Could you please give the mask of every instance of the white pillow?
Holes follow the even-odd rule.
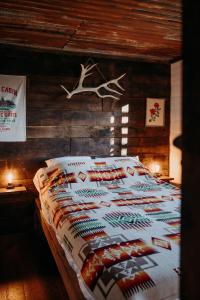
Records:
[[[83,160],[84,161],[92,160],[90,156],[62,156],[64,157],[59,157],[46,160],[45,163],[46,163],[48,167],[53,166],[57,164],[62,162],[77,161]]]

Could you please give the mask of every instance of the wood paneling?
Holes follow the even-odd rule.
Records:
[[[182,7],[180,0],[151,0],[147,1],[131,0],[105,0],[101,1],[95,0],[70,0],[66,1],[60,0],[46,1],[33,0],[35,1],[25,0],[8,0],[6,1],[0,1],[1,8],[0,29],[0,39],[2,44],[24,45],[46,49],[58,49],[63,52],[95,53],[96,54],[117,56],[127,58],[134,58],[146,60],[167,62],[181,56],[181,41]]]
[[[161,163],[163,174],[168,175],[169,125],[170,68],[168,65],[139,62],[131,62],[112,59],[93,58],[92,62],[98,63],[98,68],[94,70],[94,74],[88,78],[85,85],[95,86],[103,82],[117,77],[126,71],[126,75],[121,82],[125,90],[119,101],[113,101],[113,99],[101,99],[92,93],[76,94],[70,100],[66,99],[65,92],[61,89],[60,84],[64,84],[69,90],[75,86],[80,76],[80,63],[84,63],[90,58],[86,57],[73,56],[39,52],[31,52],[21,49],[7,47],[6,49],[0,48],[0,52],[4,57],[0,67],[0,74],[27,74],[27,142],[20,142],[0,143],[0,155],[1,179],[3,179],[3,171],[8,165],[17,168],[16,178],[30,179],[44,160],[53,157],[67,155],[110,155],[111,151],[115,155],[121,155],[121,137],[128,137],[128,144],[122,147],[127,149],[129,155],[138,155],[147,165],[153,159]],[[165,127],[145,127],[146,97],[166,98],[165,117]],[[129,104],[129,112],[123,113],[122,107]],[[122,124],[122,116],[128,117],[128,123]],[[128,127],[128,134],[122,134],[122,127]]]

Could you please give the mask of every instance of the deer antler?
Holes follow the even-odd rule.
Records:
[[[65,91],[67,94],[66,98],[69,99],[75,94],[88,91],[91,92],[95,92],[99,97],[104,98],[109,97],[117,100],[120,98],[116,96],[109,94],[101,94],[100,89],[104,89],[112,93],[115,93],[119,95],[122,95],[122,93],[109,86],[110,84],[117,86],[120,90],[124,90],[120,85],[118,81],[126,75],[124,74],[115,79],[111,80],[96,87],[83,87],[83,83],[84,79],[92,74],[93,73],[87,73],[91,70],[97,65],[95,64],[91,65],[87,65],[85,68],[81,63],[81,74],[77,88],[75,89],[70,92],[62,85],[61,86]]]

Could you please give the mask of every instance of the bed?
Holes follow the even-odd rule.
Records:
[[[139,160],[138,157],[109,157],[105,158],[77,157],[73,158],[64,157],[47,161],[47,167],[39,169],[34,178],[34,182],[39,194],[37,202],[38,213],[42,226],[67,290],[70,299],[117,299],[147,300],[168,299],[172,300],[179,299],[179,278],[180,274],[179,261],[180,226],[180,189],[170,184],[157,179],[150,172]]]

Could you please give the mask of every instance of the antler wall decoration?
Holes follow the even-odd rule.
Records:
[[[62,84],[61,86],[65,91],[67,94],[66,98],[69,99],[75,94],[77,94],[83,92],[92,92],[96,93],[99,97],[104,98],[109,97],[114,99],[119,100],[119,96],[118,98],[117,95],[108,94],[101,94],[101,93],[100,89],[104,89],[109,92],[118,94],[118,95],[122,95],[122,93],[117,90],[116,90],[110,86],[111,84],[117,86],[120,90],[124,90],[120,85],[118,81],[125,76],[126,73],[125,73],[117,78],[104,83],[96,87],[83,87],[83,83],[84,79],[92,74],[93,73],[87,73],[89,72],[98,64],[88,65],[85,67],[81,63],[81,74],[77,88],[73,90],[70,93]]]

